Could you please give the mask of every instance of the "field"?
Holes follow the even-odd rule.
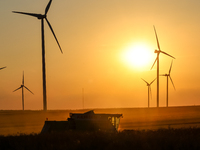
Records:
[[[88,132],[68,131],[64,132],[40,134],[42,128],[46,119],[51,120],[66,120],[69,116],[69,112],[85,112],[89,110],[52,110],[44,112],[42,111],[6,111],[4,110],[0,111],[0,149],[4,150],[11,149],[21,150],[26,149],[32,150],[39,149],[43,150],[47,149],[66,150],[105,150],[112,149],[119,150],[140,149],[149,150],[154,149],[158,150],[179,149],[183,150],[200,149],[200,106],[194,106],[192,107],[180,107],[158,108],[132,108],[110,109],[95,109],[94,113],[114,113],[123,114],[123,118],[121,118],[120,126],[119,128],[120,132]]]
[[[104,109],[94,109],[94,113],[114,113],[123,114],[123,118],[121,118],[120,122],[119,131],[128,130],[151,130],[167,128],[177,128],[200,127],[200,106],[191,106],[189,107],[180,107],[158,108],[138,108]],[[36,134],[40,133],[46,119],[51,120],[67,120],[70,112],[85,112],[89,110],[52,110],[44,112],[42,111],[14,111],[16,110],[10,111],[2,110],[0,113],[0,121],[1,119],[0,128],[0,135],[6,136],[10,135],[29,134]]]
[[[187,128],[185,129],[161,129],[154,131],[150,130],[144,131],[136,130],[117,132],[113,133],[105,132],[83,132],[69,131],[61,133],[57,133],[39,134],[31,135],[9,136],[0,136],[0,149],[3,150],[64,150],[130,150],[134,149],[139,150],[200,150],[200,128]]]

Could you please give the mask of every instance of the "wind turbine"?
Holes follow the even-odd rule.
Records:
[[[7,67],[3,67],[1,68],[0,69],[1,70],[5,68]]]
[[[155,27],[154,25],[154,29],[156,37],[157,42],[158,50],[155,50],[154,53],[157,53],[157,56],[151,68],[152,69],[157,60],[157,107],[159,107],[159,54],[162,53],[175,59],[176,58],[172,56],[163,51],[161,51],[158,39]]]
[[[34,93],[30,91],[24,84],[24,73],[23,71],[22,84],[20,87],[13,91],[14,92],[20,89],[22,89],[22,108],[24,111],[24,87],[26,89],[33,94]]]
[[[166,107],[168,107],[168,79],[169,77],[174,88],[175,90],[175,88],[174,84],[170,75],[172,67],[173,61],[172,59],[171,65],[169,71],[169,73],[167,74],[162,74],[159,76],[166,76],[167,78],[167,90],[166,103]]]
[[[148,109],[149,107],[150,102],[149,104],[150,99],[150,95],[149,97],[150,93],[152,97],[151,90],[151,85],[156,79],[156,78],[150,83],[148,83],[148,82],[141,78],[144,82],[146,82],[146,83],[148,87]]]
[[[42,43],[42,68],[43,76],[42,74],[43,78],[43,110],[47,110],[47,104],[46,87],[46,76],[45,59],[45,49],[44,32],[44,19],[45,19],[55,39],[60,49],[61,53],[63,53],[60,45],[58,41],[51,25],[47,18],[47,13],[50,7],[52,0],[50,0],[47,6],[46,5],[45,13],[44,15],[40,14],[30,13],[23,12],[13,11],[13,13],[17,13],[27,15],[38,18],[40,21],[41,19],[41,27]]]

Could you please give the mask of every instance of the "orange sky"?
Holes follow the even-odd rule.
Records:
[[[200,48],[200,10],[199,12],[200,2],[195,0],[159,1],[161,0],[146,1],[142,0],[138,1],[132,0],[103,0],[99,1],[89,0],[57,1],[53,0],[52,4],[48,13],[48,18],[54,30],[63,50],[62,55],[46,23],[45,24],[46,67],[47,79],[47,105],[48,109],[79,109],[83,107],[82,102],[82,87],[84,90],[85,108],[147,107],[147,85],[140,79],[143,78],[149,82],[153,80],[156,76],[156,65],[151,71],[150,69],[156,57],[153,50],[157,48],[153,25],[155,25],[162,50],[176,57],[173,64],[171,75],[177,90],[175,91],[171,83],[169,83],[169,106],[200,105],[200,79],[199,62]],[[12,11],[22,11],[43,14],[49,0],[36,0],[32,1],[20,0],[11,0],[9,1],[0,1],[0,16],[1,20],[0,27],[0,67],[7,66],[7,68],[0,71],[0,109],[21,109],[21,91],[11,92],[21,85],[22,79],[22,72],[25,71],[25,85],[35,94],[33,95],[25,90],[25,109],[43,109],[42,100],[41,36],[40,21],[31,17],[12,13]],[[121,56],[125,52],[127,47],[138,44],[136,43],[142,43],[146,44],[153,55],[146,66],[139,68],[129,66],[121,60]],[[160,106],[165,106],[166,102],[166,77],[160,77]],[[160,73],[167,73],[171,63],[171,58],[161,54],[160,57]],[[150,103],[151,108],[156,106],[156,82],[152,86],[152,99]]]

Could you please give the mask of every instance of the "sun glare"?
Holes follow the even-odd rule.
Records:
[[[124,63],[125,63],[130,67],[134,68],[138,68],[142,69],[141,68],[146,66],[150,63],[152,55],[151,53],[152,53],[150,49],[151,48],[149,48],[144,44],[136,44],[138,45],[134,45],[129,47],[125,49],[122,55],[122,59]]]

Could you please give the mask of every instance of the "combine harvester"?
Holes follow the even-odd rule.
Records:
[[[41,132],[42,133],[56,132],[63,131],[73,130],[82,131],[118,131],[118,129],[120,121],[120,117],[122,117],[122,114],[95,114],[93,110],[92,110],[85,113],[70,113],[70,118],[67,119],[67,121],[45,121],[45,123]]]

